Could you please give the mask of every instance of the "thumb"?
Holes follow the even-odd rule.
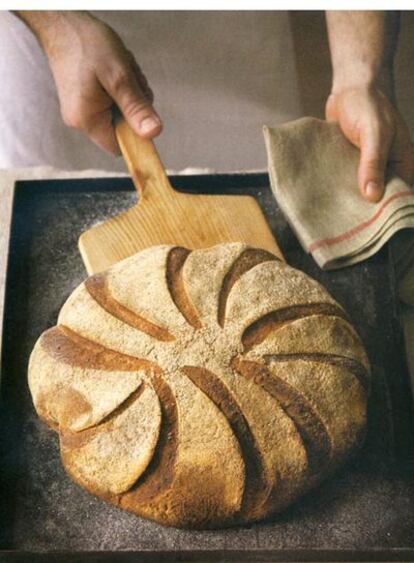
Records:
[[[380,201],[383,196],[385,188],[385,172],[389,153],[392,139],[390,135],[383,132],[377,127],[371,125],[362,129],[360,135],[360,148],[361,152],[359,169],[358,174],[358,181],[361,192],[364,198],[373,203]]]
[[[162,123],[160,118],[154,109],[148,97],[144,94],[144,90],[139,83],[134,73],[128,70],[122,70],[116,75],[99,77],[104,88],[116,104],[128,123],[135,132],[142,137],[147,138],[152,138],[160,134],[162,130]]]

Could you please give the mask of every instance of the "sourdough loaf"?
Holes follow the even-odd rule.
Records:
[[[257,520],[287,506],[332,470],[361,442],[365,424],[370,367],[364,348],[342,309],[318,283],[266,252],[236,242],[191,252],[181,247],[158,246],[143,251],[86,280],[72,293],[60,312],[57,325],[43,333],[32,352],[29,368],[29,385],[38,415],[58,432],[63,464],[73,480],[89,491],[122,508],[167,525],[195,527],[220,526]]]

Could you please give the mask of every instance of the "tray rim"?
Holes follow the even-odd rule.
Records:
[[[351,550],[347,549],[313,549],[301,550],[281,549],[276,551],[265,549],[253,551],[227,550],[165,550],[156,552],[156,560],[153,559],[155,554],[152,550],[94,551],[80,551],[76,552],[64,551],[30,551],[0,550],[0,561],[21,563],[27,561],[32,563],[43,562],[69,563],[82,562],[102,563],[114,561],[122,563],[170,563],[174,562],[185,563],[253,563],[284,563],[329,562],[361,562],[409,562],[414,560],[414,548],[396,548],[380,549],[372,548]]]
[[[146,549],[113,551],[106,550],[84,551],[40,550],[32,551],[13,549],[0,549],[0,562],[12,562],[29,561],[33,562],[54,561],[61,563],[79,561],[101,562],[110,561],[145,563],[149,562],[160,563],[165,562],[232,563],[236,561],[245,562],[304,562],[327,561],[338,562],[347,561],[351,562],[358,561],[414,561],[414,548],[395,547],[362,549],[336,548],[331,549],[307,548],[301,549],[223,550],[166,550],[154,551]],[[107,174],[91,177],[81,173],[75,176],[58,176],[39,178],[14,177],[12,190],[10,219],[6,235],[7,239],[4,283],[0,295],[0,387],[2,379],[2,351],[3,347],[7,289],[10,282],[9,273],[9,264],[11,257],[12,231],[18,191],[42,188],[46,192],[53,193],[59,184],[59,190],[67,188],[69,192],[76,192],[78,188],[73,187],[74,182],[80,184],[79,189],[84,192],[135,191],[131,178],[125,175]],[[190,191],[191,182],[196,184],[207,177],[214,176],[215,181],[223,182],[229,188],[229,183],[238,182],[236,189],[246,193],[246,187],[250,188],[254,197],[254,189],[263,187],[263,181],[267,181],[268,175],[264,172],[247,172],[231,173],[183,175],[175,174],[168,177],[176,190],[176,181],[186,184],[185,188],[177,191]],[[389,266],[392,266],[392,258],[387,244],[387,258]],[[239,184],[241,179],[246,181],[245,187]],[[116,182],[116,186],[110,184]]]

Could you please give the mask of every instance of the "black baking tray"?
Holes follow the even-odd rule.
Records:
[[[288,262],[318,279],[347,310],[366,346],[372,364],[373,380],[367,437],[362,450],[333,476],[281,514],[257,524],[224,530],[192,531],[169,529],[127,513],[96,499],[70,481],[60,463],[57,436],[37,418],[31,401],[26,378],[28,358],[35,341],[43,330],[55,324],[59,309],[69,294],[87,276],[76,244],[80,233],[93,225],[130,207],[137,197],[129,178],[23,181],[16,182],[7,273],[0,397],[0,561],[238,561],[373,561],[414,560],[414,419],[392,268],[387,247],[363,264],[332,272],[322,272],[300,247],[270,193],[267,174],[171,176],[172,185],[178,190],[205,193],[247,193],[257,198]]]

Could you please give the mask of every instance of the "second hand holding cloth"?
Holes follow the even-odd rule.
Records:
[[[358,188],[357,175],[360,152],[343,135],[338,124],[307,117],[286,124],[278,128],[263,128],[268,156],[268,163],[271,186],[279,205],[296,234],[305,251],[311,253],[318,265],[325,270],[341,268],[362,261],[377,252],[397,231],[414,226],[414,191],[399,177],[389,174],[383,199],[377,204],[370,203],[363,199]]]

